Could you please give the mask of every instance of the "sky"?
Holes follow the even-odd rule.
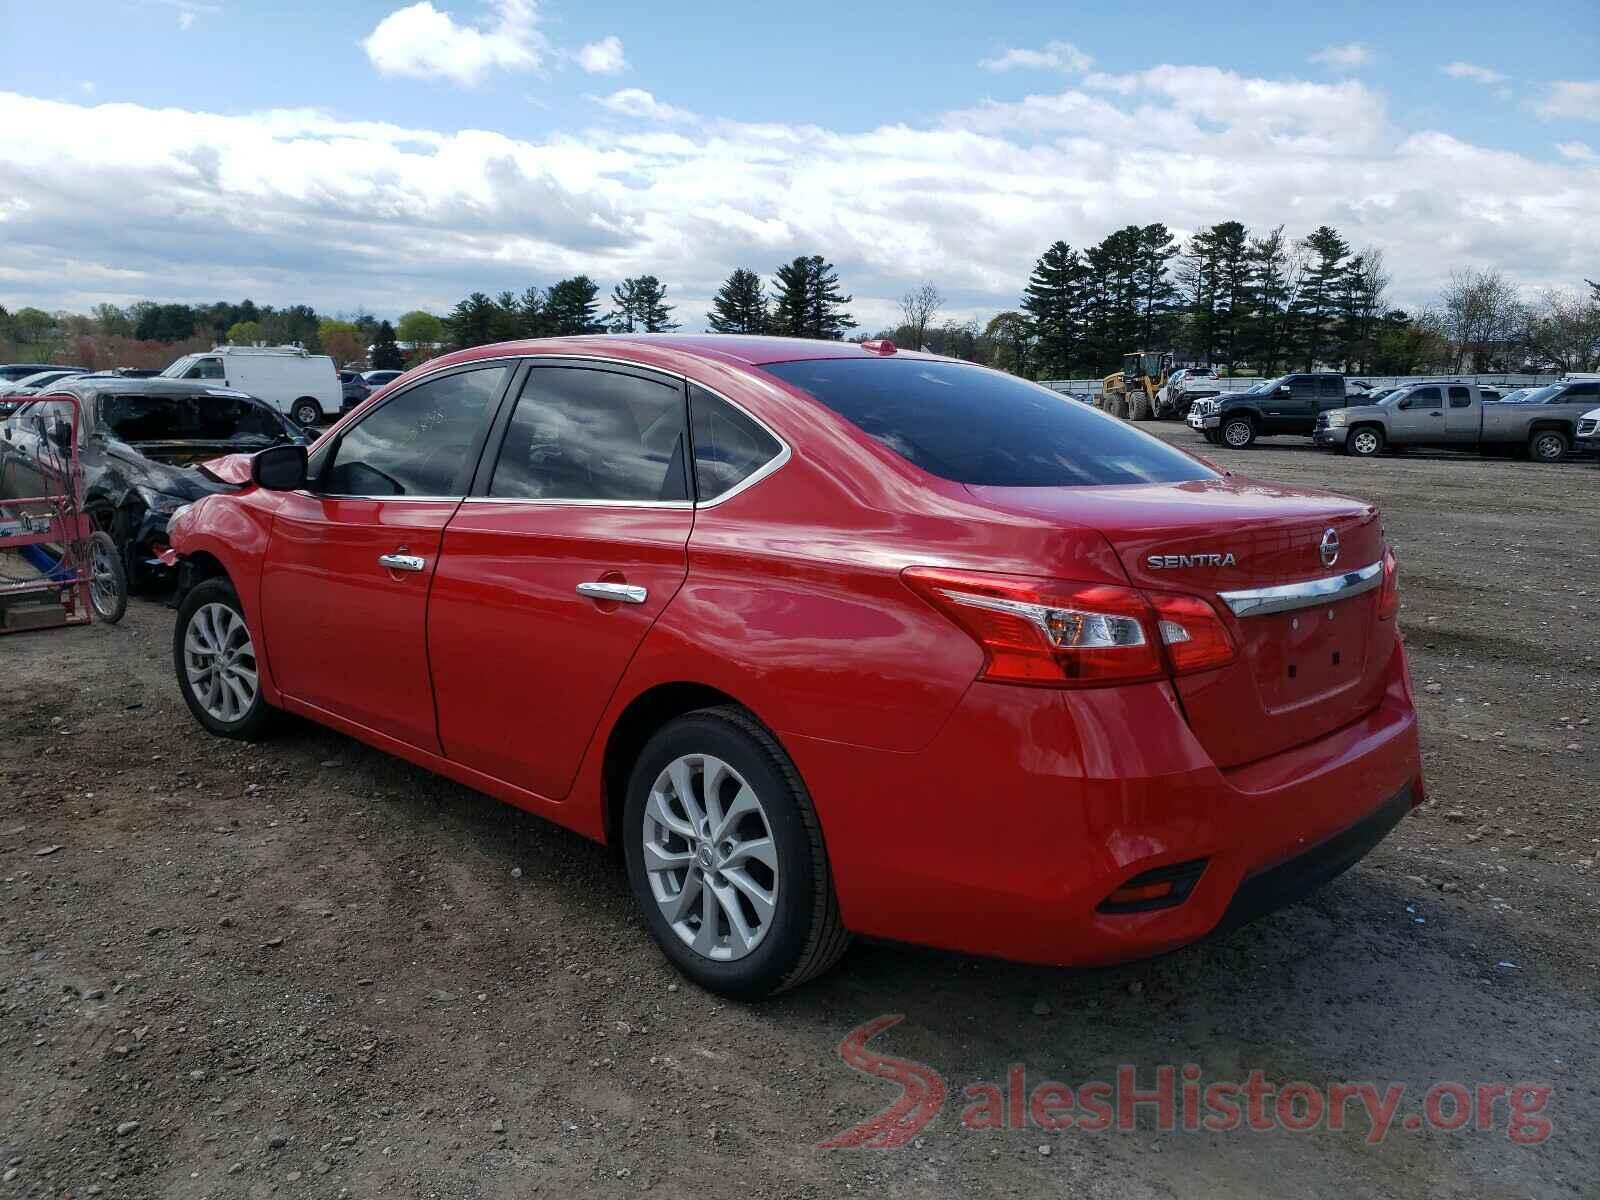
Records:
[[[699,329],[715,287],[736,266],[765,275],[799,253],[830,258],[864,329],[893,326],[902,294],[931,280],[957,320],[1015,307],[1035,258],[1057,238],[1083,248],[1124,224],[1163,221],[1181,238],[1222,219],[1299,237],[1328,222],[1356,247],[1382,249],[1398,305],[1428,304],[1455,269],[1497,268],[1530,293],[1600,278],[1600,3],[1590,0],[1339,3],[1038,3],[580,4],[570,0],[63,0],[0,0],[0,304],[84,311],[98,302],[252,300],[392,317],[415,307],[443,313],[470,291],[520,290],[582,272],[609,288],[629,274],[660,276],[685,328]]]

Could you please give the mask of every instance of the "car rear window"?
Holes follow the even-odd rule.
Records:
[[[965,364],[908,359],[826,359],[770,364],[763,369],[809,395],[921,469],[945,479],[977,486],[1058,486],[1184,482],[1218,477],[1194,458],[1089,406],[1017,377]]]

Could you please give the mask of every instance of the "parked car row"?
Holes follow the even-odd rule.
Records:
[[[1470,449],[1523,449],[1536,461],[1559,461],[1577,444],[1591,445],[1595,435],[1579,431],[1580,420],[1600,402],[1600,379],[1576,378],[1542,387],[1507,391],[1454,380],[1423,381],[1361,394],[1338,373],[1302,373],[1266,380],[1245,391],[1196,400],[1187,421],[1211,443],[1242,449],[1264,436],[1311,436],[1316,445],[1368,458],[1392,449],[1431,447]]]

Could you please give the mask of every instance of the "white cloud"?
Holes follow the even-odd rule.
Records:
[[[1037,255],[1057,237],[1082,248],[1125,224],[1163,221],[1180,234],[1232,218],[1259,232],[1284,223],[1291,237],[1331,223],[1353,244],[1384,249],[1400,304],[1430,301],[1453,266],[1496,266],[1525,288],[1572,284],[1600,258],[1600,200],[1587,159],[1484,148],[1435,131],[1396,129],[1381,92],[1361,83],[1267,80],[1213,68],[1166,66],[1087,79],[1081,87],[941,114],[926,122],[847,131],[813,125],[750,124],[688,114],[636,88],[596,99],[612,119],[532,140],[489,131],[400,126],[293,109],[231,115],[120,104],[74,103],[0,94],[0,304],[84,309],[96,302],[253,296],[259,303],[309,302],[327,310],[446,308],[473,289],[494,293],[585,271],[604,284],[649,271],[667,281],[687,327],[696,325],[711,293],[735,265],[769,273],[797,253],[825,253],[836,265],[863,327],[889,325],[908,285],[932,278],[962,317],[1013,307]],[[1461,179],[1494,180],[1494,188],[1461,187]]]
[[[177,17],[177,21],[180,31],[187,31],[192,28],[196,15],[194,11],[187,9],[183,9],[178,12]]]
[[[657,100],[650,91],[637,88],[625,88],[604,97],[591,97],[597,104],[618,115],[655,121],[666,122],[690,121],[695,119],[695,115],[688,111]]]
[[[1550,84],[1544,98],[1536,107],[1538,114],[1546,119],[1567,118],[1600,121],[1600,81],[1558,81]]]
[[[599,41],[585,45],[576,54],[577,63],[585,72],[597,74],[617,74],[628,68],[621,40],[615,36],[607,36]]]
[[[1453,78],[1464,79],[1486,85],[1491,85],[1504,82],[1507,77],[1503,73],[1469,62],[1456,60],[1441,68],[1444,74]]]
[[[1359,42],[1329,45],[1309,56],[1309,61],[1337,68],[1353,69],[1368,65],[1373,60],[1373,53],[1366,44]]]
[[[386,15],[361,43],[374,67],[383,75],[447,80],[463,86],[474,86],[493,70],[532,70],[540,66],[547,48],[546,40],[538,28],[538,12],[534,0],[490,0],[491,19],[479,25],[459,23],[450,12],[435,8],[429,0],[420,1]]]
[[[1051,40],[1042,49],[1008,48],[997,56],[980,60],[979,66],[985,70],[1003,72],[1016,69],[1039,70],[1053,70],[1074,73],[1086,71],[1095,60],[1070,42]]]
[[[1570,160],[1581,162],[1591,162],[1600,161],[1600,157],[1593,148],[1580,141],[1571,141],[1557,144],[1555,148],[1561,156]]]

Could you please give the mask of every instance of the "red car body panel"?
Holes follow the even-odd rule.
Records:
[[[542,355],[606,359],[670,372],[734,399],[792,448],[787,463],[726,502],[684,507],[543,504],[527,501],[360,502],[255,490],[236,458],[212,467],[243,489],[201,501],[172,521],[171,544],[185,558],[208,554],[232,578],[257,637],[266,699],[595,838],[612,837],[605,748],[630,706],[659,688],[689,683],[732,697],[772,730],[794,760],[818,811],[846,926],[865,934],[1039,962],[1088,964],[1136,957],[1192,941],[1216,926],[1243,880],[1352,826],[1409,786],[1420,799],[1421,767],[1410,682],[1394,619],[1379,620],[1376,591],[1294,614],[1235,618],[1215,593],[1321,576],[1317,537],[1331,526],[1341,537],[1340,570],[1379,561],[1386,547],[1375,510],[1356,501],[1230,477],[1190,484],[1052,488],[969,487],[928,476],[811,398],[755,368],[765,362],[871,354],[851,344],[676,336],[582,338],[475,348],[426,364],[348,413],[325,438],[422,373],[474,359]],[[1206,596],[1240,650],[1224,667],[1152,682],[1087,688],[1023,687],[979,678],[985,655],[970,635],[910,590],[899,574],[913,565],[983,571]],[[1208,860],[1190,898],[1162,911],[1108,914],[1096,908],[1113,889],[1152,867]],[[603,579],[646,586],[643,606],[578,597],[575,583]],[[1150,566],[1149,555],[1212,554],[1223,541],[1236,563],[1174,572]],[[429,558],[427,573],[386,579],[374,559],[403,545]]]

